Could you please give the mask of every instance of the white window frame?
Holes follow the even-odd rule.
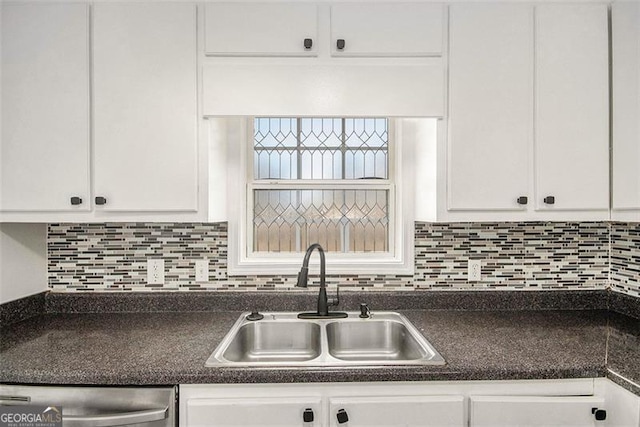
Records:
[[[389,189],[389,252],[346,253],[326,252],[327,274],[383,274],[412,275],[414,270],[414,191],[413,186],[414,172],[412,158],[413,146],[403,133],[402,119],[389,118],[389,179],[366,184],[358,180],[341,180],[323,181],[321,185],[315,180],[291,180],[267,181],[253,180],[253,117],[247,117],[228,123],[227,136],[227,158],[228,162],[227,191],[227,213],[229,227],[228,244],[228,272],[229,276],[250,275],[298,274],[302,260],[302,253],[285,252],[281,253],[253,252],[253,224],[249,214],[253,208],[253,189],[274,188],[274,182],[296,188],[333,189],[363,187],[369,189]],[[319,257],[312,257],[312,263],[317,263]]]

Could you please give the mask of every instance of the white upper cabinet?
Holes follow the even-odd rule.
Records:
[[[612,6],[612,41],[613,121],[612,186],[613,214],[614,219],[640,220],[640,2],[615,2]]]
[[[436,3],[338,3],[331,6],[331,24],[330,39],[332,55],[345,56],[438,56],[442,54],[443,26],[445,14],[443,5]]]
[[[448,198],[447,202],[449,210],[510,210],[525,209],[529,200],[530,148],[533,137],[533,7],[521,4],[452,4],[450,8],[449,73]]]
[[[317,56],[318,36],[318,19],[317,6],[312,3],[246,3],[209,3],[205,5],[205,50],[207,55],[285,56]]]
[[[414,3],[336,3],[329,6],[320,6],[316,3],[274,2],[255,2],[227,3],[223,2],[205,4],[205,50],[207,55],[216,56],[317,56],[319,51],[327,48],[326,43],[330,43],[331,55],[342,56],[438,56],[442,53],[445,10],[443,4]],[[330,6],[330,30],[320,15]]]
[[[124,211],[195,211],[197,207],[197,137],[196,6],[188,3],[95,3],[93,13],[94,151],[94,173],[97,210]]]
[[[601,4],[546,4],[536,6],[536,64],[535,157],[535,207],[542,210],[609,210],[609,142],[608,35],[607,5]]]
[[[450,5],[449,119],[446,152],[446,191],[440,190],[440,215],[448,220],[586,220],[605,220],[609,218],[609,134],[608,23],[606,5],[590,3],[553,4],[481,3]]]
[[[1,27],[2,103],[2,127],[0,153],[0,211],[84,211],[90,208],[89,166],[89,13],[87,4],[3,3]]]
[[[203,63],[203,112],[204,116],[304,115],[341,116],[444,117],[446,65],[442,55],[444,35],[446,31],[446,9],[442,4],[401,2],[393,3],[368,2],[362,3],[291,2],[205,3],[205,57]]]

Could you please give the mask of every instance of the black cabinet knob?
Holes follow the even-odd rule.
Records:
[[[95,197],[95,201],[96,205],[105,205],[107,201],[107,199],[103,197],[99,196],[97,197]]]
[[[345,47],[345,40],[343,39],[337,39],[337,41],[336,46],[338,50],[343,50]]]
[[[304,44],[304,48],[308,50],[312,48],[313,44],[313,42],[311,38],[305,38],[303,44]]]
[[[313,422],[314,420],[314,414],[312,409],[310,408],[306,408],[303,413],[303,422]]]
[[[76,196],[72,196],[70,200],[71,205],[78,205],[82,204],[82,198]]]
[[[341,424],[345,423],[349,421],[349,418],[347,412],[343,409],[339,409],[336,415],[338,423]]]
[[[526,196],[521,196],[517,198],[517,203],[521,205],[526,205],[528,202],[528,197]]]
[[[555,203],[555,197],[553,196],[548,196],[543,199],[543,200],[545,204],[549,204],[551,205]]]
[[[596,408],[592,408],[592,413],[597,421],[602,421],[606,420],[606,410],[604,410]]]

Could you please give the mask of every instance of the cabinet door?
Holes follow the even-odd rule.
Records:
[[[612,6],[612,21],[613,101],[613,172],[612,176],[613,192],[613,209],[628,210],[640,210],[640,25],[640,3],[634,2],[614,2]]]
[[[94,157],[95,195],[106,198],[106,204],[99,209],[130,211],[192,211],[197,209],[197,124],[196,101],[196,5],[185,3],[96,3],[93,10],[94,134],[95,153]]]
[[[509,210],[526,208],[526,202],[517,198],[529,196],[529,177],[530,151],[533,135],[533,7],[519,4],[452,4],[450,8],[450,52],[449,85],[450,119],[448,153],[448,209],[453,210]]]
[[[185,414],[180,414],[181,426],[194,427],[229,427],[233,426],[252,427],[267,426],[290,427],[318,427],[322,425],[321,398],[297,398],[293,397],[267,398],[244,398],[224,399],[216,398],[191,398],[187,401]],[[311,411],[314,421],[305,422],[305,413]],[[187,421],[182,421],[183,416]]]
[[[522,427],[533,426],[567,426],[593,427],[604,424],[597,422],[591,408],[604,408],[604,399],[590,396],[560,397],[518,396],[513,397],[507,396],[471,396],[470,401],[470,426],[475,427],[507,427],[518,426]]]
[[[207,3],[205,7],[205,47],[207,55],[298,56],[317,56],[318,35],[317,30],[317,6],[312,3]],[[305,39],[311,39],[311,44],[310,48],[305,48]]]
[[[595,381],[596,388],[601,390],[605,398],[607,414],[606,425],[618,427],[640,427],[640,396],[633,393],[608,379],[598,377]]]
[[[82,4],[2,3],[1,37],[2,41],[1,116],[2,127],[0,151],[0,211],[49,211],[86,210],[90,207],[89,180],[89,24],[88,5]],[[72,205],[70,199],[75,196],[83,199],[80,205]]]
[[[575,210],[609,210],[609,172],[608,35],[607,6],[603,4],[549,4],[536,6],[536,122],[535,130],[536,192],[536,205],[538,209]],[[550,196],[554,197],[554,204],[546,203],[542,200]]]
[[[331,398],[329,406],[329,426],[365,427],[376,426],[392,427],[396,426],[400,427],[437,426],[441,427],[452,426],[467,426],[464,407],[464,398],[459,396],[379,396],[377,397],[353,397]]]
[[[331,51],[333,55],[348,56],[435,56],[442,54],[442,40],[444,16],[444,8],[442,4],[398,3],[344,3],[331,5]],[[344,47],[340,50],[336,44],[339,39],[344,40]]]

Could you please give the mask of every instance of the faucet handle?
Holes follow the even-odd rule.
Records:
[[[336,297],[334,298],[327,298],[327,305],[330,306],[338,306],[340,301],[339,298],[339,286],[336,286]]]

